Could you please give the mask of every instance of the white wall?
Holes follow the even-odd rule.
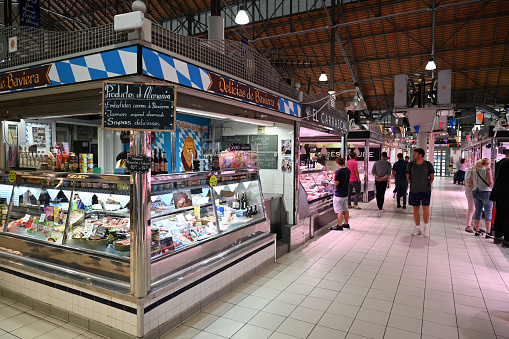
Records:
[[[291,173],[283,173],[281,169],[282,155],[278,154],[278,169],[260,169],[260,176],[263,193],[282,194],[288,214],[288,222],[293,224],[294,185],[294,169],[297,164],[293,164],[293,168]],[[231,133],[223,133],[223,136],[258,134],[258,125],[229,121],[225,123],[222,121],[214,120],[212,124],[214,128],[220,124],[221,128],[229,127],[233,128]],[[293,140],[292,151],[295,146],[294,129],[293,125],[277,124],[273,127],[265,127],[265,135],[278,135],[278,146],[282,140],[289,139]],[[217,130],[215,135],[218,135]]]

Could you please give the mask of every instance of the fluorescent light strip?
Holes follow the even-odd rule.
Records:
[[[188,114],[206,117],[239,122],[242,122],[250,124],[271,127],[276,124],[273,122],[266,122],[259,120],[241,117],[231,116],[223,114],[217,113],[207,112],[198,110],[183,108],[177,108],[177,112],[180,113]]]

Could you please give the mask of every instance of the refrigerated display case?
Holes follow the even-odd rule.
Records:
[[[334,180],[335,171],[326,168],[325,170],[301,170],[299,176],[300,185],[299,202],[299,216],[301,220],[309,218],[309,236],[313,237],[317,231],[323,228],[336,218],[333,208]]]
[[[1,174],[0,192],[3,232],[18,239],[25,238],[38,244],[60,245],[72,249],[97,252],[116,257],[130,257],[130,178],[126,175],[111,175],[15,171],[16,179],[10,183],[7,173]],[[262,193],[257,169],[247,169],[221,172],[214,172],[218,179],[217,186],[211,188],[207,182],[208,173],[158,175],[152,178],[150,215],[151,257],[156,258],[171,253],[179,252],[208,240],[265,220],[265,214]]]

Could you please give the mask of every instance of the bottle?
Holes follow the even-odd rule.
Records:
[[[234,196],[232,205],[234,206],[231,206],[235,209],[239,209],[239,206],[238,193],[235,193]]]
[[[257,205],[254,205],[254,209],[253,213],[254,215],[258,215],[259,211],[258,213]]]
[[[166,153],[166,151],[164,151],[163,154],[163,161],[164,165],[163,174],[167,174],[168,172],[168,163]]]
[[[251,206],[249,206],[246,211],[246,216],[247,218],[251,218],[251,214],[252,214],[251,210]]]
[[[152,160],[152,164],[150,165],[152,165],[151,172],[152,170],[152,175],[156,175],[157,174],[156,167],[156,160],[155,162],[157,152],[157,148],[154,148],[153,153],[152,159],[150,160]]]
[[[241,200],[241,207],[239,207],[243,210],[245,210],[247,207],[247,200],[245,196],[245,193],[242,193]]]
[[[158,174],[163,174],[164,172],[164,163],[162,155],[162,149],[159,149],[158,164]]]

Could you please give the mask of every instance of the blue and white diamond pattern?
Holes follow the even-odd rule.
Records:
[[[143,70],[143,74],[189,87],[199,89],[207,92],[210,84],[209,71],[158,52],[143,48],[142,52],[143,58],[142,64]],[[299,117],[301,109],[301,105],[288,100],[281,98],[279,102],[279,110],[283,113]],[[248,103],[255,104],[246,100],[240,100],[234,97],[234,99]],[[260,107],[265,107],[262,105],[256,105]]]
[[[130,47],[109,51],[52,63],[48,74],[51,84],[36,87],[40,88],[84,82],[94,80],[100,80],[137,73],[137,46]],[[23,91],[23,90],[34,89],[35,87],[21,89],[4,91],[0,93]]]

